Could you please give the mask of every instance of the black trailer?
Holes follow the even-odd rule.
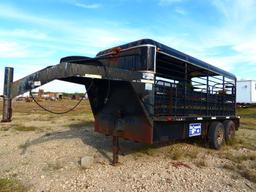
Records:
[[[232,74],[160,43],[149,39],[144,39],[99,52],[95,58],[73,56],[62,58],[59,64],[46,68],[13,82],[13,68],[5,68],[3,123],[11,120],[11,100],[16,96],[56,79],[85,85],[95,120],[95,131],[113,136],[113,163],[115,164],[118,160],[119,143],[118,138],[122,138],[130,140],[149,144],[170,141],[168,140],[196,137],[206,138],[212,148],[219,149],[224,142],[230,140],[234,135],[239,126],[239,118],[236,114],[236,77]]]

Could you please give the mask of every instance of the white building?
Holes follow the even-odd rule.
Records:
[[[256,80],[240,80],[242,81],[237,81],[237,90],[236,88],[237,96],[237,103],[247,103],[249,104],[256,103]]]

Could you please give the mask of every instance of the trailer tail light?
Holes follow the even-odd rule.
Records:
[[[168,122],[173,121],[173,117],[172,116],[168,116],[167,119],[167,121],[170,121]]]

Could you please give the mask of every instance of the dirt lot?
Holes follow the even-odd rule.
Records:
[[[76,111],[60,116],[47,113],[38,108],[34,103],[14,102],[14,109],[13,122],[0,124],[0,192],[17,191],[140,191],[256,191],[256,108],[239,109],[239,113],[242,117],[242,124],[240,129],[236,134],[236,139],[219,151],[207,149],[207,145],[197,140],[184,141],[162,146],[136,144],[126,141],[121,141],[122,153],[119,166],[114,167],[110,165],[111,154],[111,138],[93,132],[93,117],[87,102],[83,102]],[[61,110],[63,106],[67,108],[73,105],[75,101],[49,102],[45,101],[41,103],[55,110]],[[91,168],[82,170],[79,160],[85,155],[93,156],[95,161]]]

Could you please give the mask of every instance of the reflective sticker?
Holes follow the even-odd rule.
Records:
[[[153,85],[149,83],[146,83],[145,86],[145,90],[152,90]]]
[[[102,76],[101,75],[91,74],[85,74],[84,77],[95,79],[102,79]]]
[[[152,73],[143,73],[143,79],[152,80],[154,79],[154,74]]]
[[[193,123],[189,124],[189,137],[191,137],[201,135],[201,123]]]
[[[33,84],[35,87],[41,86],[41,81],[34,81]]]
[[[149,80],[141,79],[141,82],[144,83],[149,83],[154,84],[154,81],[153,80]]]

